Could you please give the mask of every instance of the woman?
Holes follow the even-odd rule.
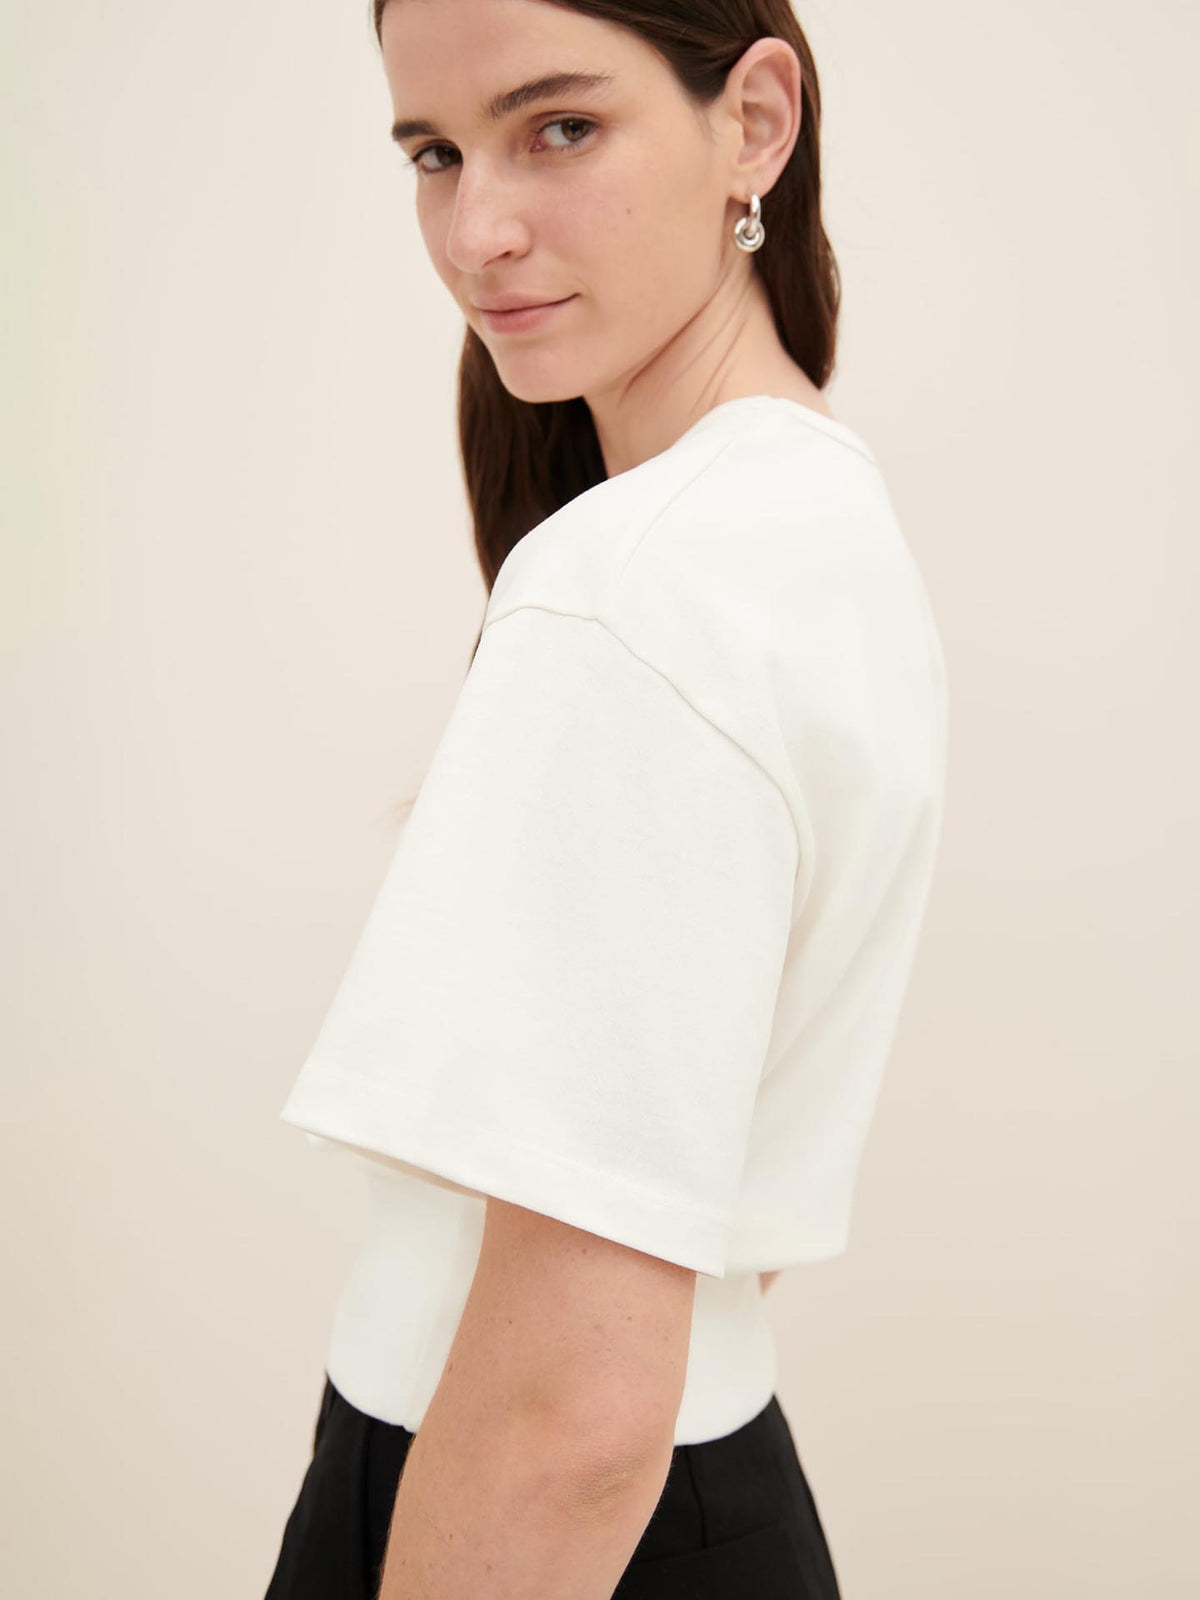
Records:
[[[418,220],[433,263],[466,319],[458,426],[488,605],[467,676],[348,970],[281,1116],[317,1141],[356,1151],[371,1186],[370,1226],[338,1303],[312,1459],[284,1535],[268,1600],[440,1597],[835,1597],[839,1591],[825,1535],[778,1398],[764,1279],[845,1249],[854,1177],[922,921],[940,826],[946,727],[943,657],[924,589],[870,450],[825,404],[840,293],[820,214],[817,74],[787,0],[679,4],[510,0],[376,0],[375,17],[400,147],[415,169]]]

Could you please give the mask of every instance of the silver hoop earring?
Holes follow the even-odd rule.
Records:
[[[761,221],[761,202],[757,194],[752,193],[749,200],[749,215],[738,220],[734,227],[735,242],[740,249],[746,252],[754,252],[760,248],[765,238],[765,230]]]

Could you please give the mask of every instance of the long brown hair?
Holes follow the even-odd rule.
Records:
[[[761,205],[768,240],[750,259],[765,285],[781,345],[817,387],[823,389],[833,372],[841,288],[836,261],[821,218],[819,84],[812,51],[787,0],[544,0],[638,32],[669,65],[684,92],[699,109],[711,105],[723,91],[729,71],[758,38],[778,37],[794,48],[801,70],[803,104],[800,130],[789,160]],[[589,408],[582,397],[542,402],[519,400],[504,387],[484,341],[468,326],[458,366],[458,424],[465,483],[473,518],[476,553],[489,596],[502,562],[525,533],[607,475]],[[372,0],[374,29],[381,46],[382,15],[388,0]]]

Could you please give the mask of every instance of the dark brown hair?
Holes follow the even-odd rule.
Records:
[[[803,102],[800,128],[793,152],[761,206],[767,241],[750,259],[765,285],[781,345],[818,388],[824,388],[833,371],[841,287],[836,261],[820,215],[820,93],[813,55],[788,0],[543,0],[638,32],[674,72],[683,92],[701,109],[720,96],[730,70],[757,39],[776,36],[792,46],[800,64]],[[460,448],[479,564],[489,595],[502,562],[525,533],[607,475],[589,408],[582,397],[534,403],[514,397],[504,386],[484,341],[468,326],[458,365],[458,416]],[[380,44],[382,17],[388,0],[372,0],[374,29]]]

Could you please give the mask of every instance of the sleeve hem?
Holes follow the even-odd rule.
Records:
[[[733,1221],[719,1212],[683,1205],[677,1199],[597,1168],[587,1168],[547,1150],[524,1144],[507,1130],[496,1131],[466,1122],[456,1113],[452,1122],[442,1121],[431,1107],[414,1103],[409,1093],[397,1094],[384,1084],[344,1070],[310,1066],[280,1113],[280,1121],[306,1132],[399,1160],[476,1191],[534,1210],[570,1225],[718,1279],[725,1277],[725,1256]]]

